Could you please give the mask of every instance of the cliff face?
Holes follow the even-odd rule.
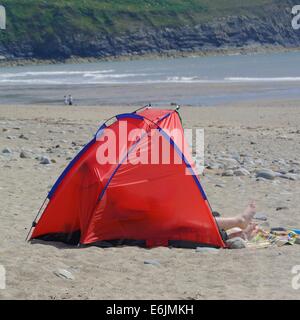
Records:
[[[14,33],[10,34],[9,24],[7,30],[0,35],[0,55],[9,58],[65,59],[72,56],[100,58],[114,56],[165,53],[172,51],[187,52],[239,48],[247,46],[263,46],[267,45],[288,47],[286,48],[300,47],[300,31],[293,30],[291,26],[292,15],[290,11],[297,1],[275,1],[266,1],[266,4],[250,12],[234,14],[234,10],[227,14],[215,16],[211,15],[209,19],[197,19],[191,15],[192,23],[176,23],[176,16],[173,24],[159,26],[144,22],[136,15],[132,15],[128,26],[122,30],[114,31],[114,27],[110,29],[95,26],[84,29],[65,21],[63,25],[57,15],[49,22],[51,29],[45,24],[39,28],[39,23],[23,22],[23,26],[29,24],[28,28],[17,33],[16,29],[17,19],[10,14],[7,18],[13,20]],[[139,22],[133,27],[129,26],[136,20]]]

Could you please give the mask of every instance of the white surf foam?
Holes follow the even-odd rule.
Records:
[[[224,79],[225,81],[236,82],[296,82],[300,81],[300,77],[228,77]]]

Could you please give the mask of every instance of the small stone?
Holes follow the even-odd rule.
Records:
[[[218,163],[210,163],[212,164],[208,164],[206,167],[207,169],[212,170],[217,170],[223,167],[223,165]]]
[[[241,160],[241,157],[239,153],[236,151],[232,153],[230,157],[238,162],[242,161]]]
[[[234,173],[235,176],[246,176],[250,175],[250,173],[247,169],[243,168],[240,168],[234,171]]]
[[[30,139],[23,134],[22,133],[19,137],[21,139],[28,140]]]
[[[256,164],[255,163],[254,160],[250,157],[249,156],[245,156],[243,160],[243,162],[244,164],[252,166]]]
[[[261,182],[266,182],[267,180],[267,179],[260,177],[256,179],[256,181]]]
[[[222,188],[226,187],[225,186],[224,184],[216,184],[215,187]]]
[[[226,241],[226,243],[229,249],[241,249],[246,248],[246,243],[244,239],[243,241],[243,239],[239,237],[235,237],[235,238],[230,239]]]
[[[56,160],[55,159],[51,159],[51,163],[56,163]]]
[[[274,180],[278,175],[279,174],[275,172],[270,169],[261,169],[263,170],[258,170],[256,173],[256,177],[259,178],[263,178],[269,180]]]
[[[287,173],[285,174],[281,174],[279,177],[281,178],[290,180],[295,181],[299,180],[299,175],[292,173]]]
[[[157,260],[145,260],[144,263],[146,265],[151,265],[160,266],[161,265],[159,261]]]
[[[234,176],[234,171],[232,170],[227,170],[223,172],[222,175],[222,176],[227,177]]]
[[[51,163],[51,162],[48,157],[42,156],[40,159],[40,164],[47,165]]]
[[[25,159],[31,158],[30,157],[29,153],[25,151],[21,151],[20,156],[20,158]]]
[[[229,158],[219,158],[218,161],[219,161],[223,164],[226,169],[234,169],[239,167],[239,163],[235,159]]]
[[[6,149],[5,147],[2,151],[3,154],[11,154],[12,153],[11,149],[10,149],[6,147]]]
[[[300,174],[300,169],[298,168],[294,168],[288,171],[290,172],[287,173]]]
[[[286,210],[290,209],[288,207],[284,206],[280,207],[278,207],[277,206],[276,211]]]
[[[263,221],[267,221],[267,219],[266,215],[265,215],[261,213],[256,213],[254,217],[254,219]]]
[[[211,253],[215,254],[219,253],[219,249],[207,247],[197,247],[196,250],[197,253]]]
[[[76,279],[75,278],[72,273],[64,269],[59,269],[55,271],[54,270],[54,274],[59,277],[63,279],[72,280]]]

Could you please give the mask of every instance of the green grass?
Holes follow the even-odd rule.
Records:
[[[284,3],[280,0],[182,0],[65,0],[1,0],[1,4],[7,8],[7,30],[0,33],[0,42],[12,42],[20,40],[28,40],[36,43],[43,42],[46,37],[58,37],[62,39],[79,35],[87,39],[100,34],[120,34],[126,32],[133,32],[141,28],[160,28],[193,25],[210,21],[214,18],[231,15],[259,15],[266,12],[262,8],[275,3]]]

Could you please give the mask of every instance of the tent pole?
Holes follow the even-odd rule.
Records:
[[[41,211],[45,204],[48,198],[49,197],[46,197],[37,214],[34,220],[28,233],[26,237],[25,241],[28,241],[29,235],[31,234],[32,230],[35,226],[36,225],[36,221],[38,218],[41,212]]]
[[[151,104],[151,103],[148,104],[132,112],[133,113],[137,113],[139,111],[144,109],[145,108],[153,106]]]

